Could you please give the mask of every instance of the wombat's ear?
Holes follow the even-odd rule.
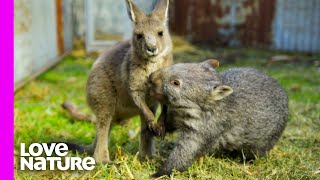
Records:
[[[208,64],[212,67],[215,68],[219,67],[219,61],[215,59],[208,59],[210,60],[206,60],[204,63]]]
[[[156,16],[161,20],[166,22],[168,19],[169,2],[169,0],[158,0],[158,1],[153,11],[152,12],[152,16]]]
[[[140,10],[139,9],[132,1],[133,0],[126,0],[127,12],[130,18],[133,22],[135,22],[139,21],[139,19],[143,18],[145,16],[143,12]]]
[[[211,91],[209,99],[212,100],[217,101],[222,99],[230,95],[233,91],[234,90],[230,87],[225,85],[221,85],[216,87]]]

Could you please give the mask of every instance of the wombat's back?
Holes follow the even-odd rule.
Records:
[[[288,100],[287,95],[283,88],[271,77],[255,69],[249,68],[233,68],[221,73],[221,78],[224,84],[228,85],[233,88],[234,92],[229,97],[229,101],[232,105],[231,109],[237,111],[234,118],[242,129],[244,130],[242,143],[261,149],[270,150],[279,138],[286,124],[288,116]]]

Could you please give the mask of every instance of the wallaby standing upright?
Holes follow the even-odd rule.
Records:
[[[168,12],[169,0],[158,0],[157,5],[150,15],[146,15],[130,0],[126,0],[127,10],[130,17],[133,23],[133,32],[131,41],[119,43],[110,50],[102,54],[95,62],[90,73],[87,83],[87,102],[95,115],[96,131],[96,135],[94,143],[89,146],[85,146],[69,143],[72,148],[79,151],[93,152],[93,156],[97,162],[110,162],[108,146],[110,126],[112,122],[118,122],[140,114],[141,120],[141,128],[139,154],[140,157],[151,157],[154,153],[153,134],[148,128],[154,129],[153,123],[157,106],[157,102],[148,98],[148,88],[147,84],[149,76],[151,73],[168,66],[172,64],[172,43],[168,28]]]
[[[174,168],[182,172],[191,165],[196,158],[210,152],[227,152],[243,154],[248,159],[253,159],[257,156],[265,156],[278,140],[284,130],[288,117],[288,98],[286,93],[282,87],[271,77],[255,69],[249,68],[233,68],[221,73],[216,72],[215,68],[219,64],[217,60],[211,60],[201,63],[194,63],[176,64],[153,73],[150,77],[151,94],[161,102],[167,105],[167,113],[164,124],[169,123],[180,132],[180,137],[175,147],[160,170],[151,177],[158,177],[164,175],[169,175]]]

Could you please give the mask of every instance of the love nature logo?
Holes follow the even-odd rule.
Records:
[[[43,143],[33,143],[28,147],[28,151],[26,151],[25,143],[21,143],[21,147],[20,168],[22,170],[26,170],[26,168],[30,170],[93,170],[95,167],[95,160],[91,157],[79,158],[81,157],[68,157],[68,146],[64,143],[49,143],[51,144]],[[42,156],[44,153],[45,157]],[[55,154],[57,156],[52,156]]]

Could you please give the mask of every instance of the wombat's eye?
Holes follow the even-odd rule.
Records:
[[[179,85],[180,87],[180,82],[177,80],[173,80],[172,79],[171,84],[178,87]]]
[[[144,36],[142,34],[138,34],[136,35],[137,39],[140,39]]]
[[[163,31],[159,31],[161,32],[158,32],[158,36],[162,37],[163,35]]]

